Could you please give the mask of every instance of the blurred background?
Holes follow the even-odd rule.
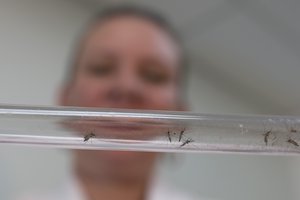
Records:
[[[141,1],[136,0],[131,2],[151,7],[164,14],[178,29],[187,48],[191,65],[189,71],[188,97],[191,111],[204,113],[227,114],[265,114],[300,115],[300,94],[298,86],[300,85],[300,2],[296,0],[253,0],[249,1],[227,0],[163,0]],[[93,13],[106,4],[128,2],[124,0],[0,0],[0,103],[39,105],[55,105],[57,94],[70,57],[72,46],[83,27]],[[205,154],[197,155],[176,155],[176,159],[163,161],[159,170],[160,178],[200,198],[217,200],[288,199],[300,199],[300,157],[223,155]],[[27,191],[48,189],[58,185],[68,171],[70,163],[69,153],[61,150],[56,150],[9,146],[0,146],[0,199],[10,200]]]

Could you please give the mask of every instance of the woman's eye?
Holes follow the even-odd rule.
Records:
[[[111,74],[113,70],[113,66],[110,64],[98,64],[96,65],[90,65],[92,66],[88,67],[88,71],[91,75],[95,76],[100,77],[106,76]]]
[[[168,75],[167,76],[164,72],[152,70],[143,70],[141,73],[142,79],[147,82],[152,84],[159,85],[165,84],[169,80]]]

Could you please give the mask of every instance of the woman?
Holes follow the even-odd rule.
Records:
[[[130,6],[121,6],[111,8],[103,12],[95,18],[83,36],[60,98],[60,104],[64,106],[74,106],[112,108],[146,109],[157,110],[183,110],[183,103],[181,98],[183,53],[180,43],[169,24],[161,17],[147,10]],[[75,151],[74,167],[74,179],[71,184],[71,191],[61,199],[76,198],[90,200],[102,199],[117,200],[153,200],[170,198],[171,199],[188,199],[175,191],[169,191],[153,180],[153,172],[158,153],[101,151]]]

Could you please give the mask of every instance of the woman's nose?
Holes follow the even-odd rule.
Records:
[[[143,91],[142,86],[136,74],[128,67],[124,66],[123,70],[120,71],[116,77],[116,79],[113,84],[113,86],[109,92],[108,96],[110,101],[110,102],[115,104],[115,106],[132,108],[136,107],[140,104],[143,103],[144,99]]]

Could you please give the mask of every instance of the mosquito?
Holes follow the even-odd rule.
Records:
[[[93,132],[90,133],[84,136],[84,142],[86,142],[90,139],[96,136]]]
[[[290,138],[286,141],[289,143],[293,144],[293,145],[298,147],[299,145],[296,141]]]
[[[194,140],[190,138],[189,138],[183,142],[180,146],[181,147],[182,147],[192,142],[194,142]]]
[[[264,141],[267,146],[268,144],[269,139],[271,132],[272,134],[272,129],[268,130],[270,131],[266,131],[263,135],[264,137]]]
[[[169,141],[172,142],[170,132],[169,130],[167,133]]]
[[[184,131],[185,133],[185,128],[180,132],[179,136],[179,140],[178,141],[180,142],[182,138]]]

